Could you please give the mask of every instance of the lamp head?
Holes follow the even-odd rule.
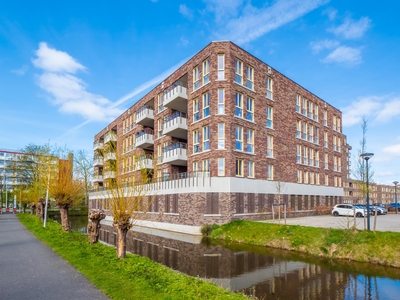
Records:
[[[374,156],[374,153],[363,153],[359,155],[361,156],[359,157],[361,157],[366,160],[368,161],[370,158]]]
[[[399,182],[398,181],[394,181],[393,184],[396,186]]]

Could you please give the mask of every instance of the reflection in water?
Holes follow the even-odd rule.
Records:
[[[204,278],[232,291],[242,291],[247,295],[255,296],[261,299],[360,299],[368,300],[377,299],[397,299],[400,291],[400,281],[395,279],[380,278],[375,275],[390,274],[392,278],[400,279],[400,271],[392,268],[374,267],[375,276],[370,275],[370,270],[361,271],[359,264],[351,269],[347,263],[342,269],[337,264],[333,265],[329,262],[290,253],[285,255],[283,251],[273,251],[260,247],[252,247],[240,245],[198,244],[189,243],[183,240],[178,240],[142,233],[129,231],[127,239],[127,251],[144,256],[178,271],[197,277]],[[116,246],[116,234],[113,227],[102,225],[100,232],[100,241]],[[363,276],[359,273],[369,274]],[[356,268],[357,272],[351,271]],[[390,269],[390,273],[386,272]]]
[[[68,217],[69,221],[69,224],[72,231],[74,231],[79,232],[83,234],[87,234],[88,217],[86,216],[70,216]],[[60,215],[49,215],[49,218],[59,223],[61,223],[61,219]]]

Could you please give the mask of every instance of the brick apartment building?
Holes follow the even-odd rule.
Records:
[[[348,179],[348,167],[349,147],[342,132],[342,112],[236,45],[228,41],[212,42],[203,49],[95,136],[94,147],[95,190],[90,197],[91,208],[98,208],[102,189],[106,189],[110,179],[125,182],[127,186],[134,183],[136,174],[142,165],[153,172],[152,193],[157,194],[150,208],[149,218],[158,222],[199,226],[206,223],[224,223],[236,219],[256,219],[267,218],[271,211],[272,204],[285,203],[291,212],[299,212],[311,210],[317,206],[332,205],[343,200],[343,185]],[[110,144],[116,147],[116,153],[106,152]]]

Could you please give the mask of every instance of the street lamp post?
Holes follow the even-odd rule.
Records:
[[[397,202],[398,204],[397,197],[397,184],[399,183],[398,181],[394,181],[393,183],[395,187],[395,200],[396,210],[396,214],[398,214],[398,209],[397,204],[398,206]]]
[[[369,173],[368,167],[368,163],[369,159],[373,157],[374,154],[372,153],[363,153],[359,156],[362,157],[366,162],[366,182],[367,196],[366,200],[367,208],[367,230],[370,231],[370,216],[369,199],[369,176],[368,171]]]

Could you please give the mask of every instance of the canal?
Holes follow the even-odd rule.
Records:
[[[378,299],[399,299],[400,287],[400,269],[379,266],[370,264],[341,261],[325,260],[287,251],[230,243],[224,243],[206,240],[201,242],[192,236],[171,233],[160,230],[153,230],[152,234],[140,232],[129,231],[127,241],[127,251],[138,255],[145,256],[174,270],[211,281],[227,289],[234,291],[241,291],[250,296],[255,296],[261,299],[361,299],[367,300]],[[116,233],[111,226],[102,225],[100,232],[100,241],[115,246],[116,242]],[[75,217],[70,219],[73,230],[85,233],[87,222],[87,217]]]

